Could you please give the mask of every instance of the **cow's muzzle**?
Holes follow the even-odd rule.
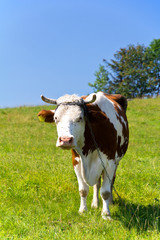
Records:
[[[64,149],[69,149],[73,147],[74,147],[73,141],[73,137],[69,137],[65,136],[63,137],[59,137],[57,144],[57,147],[60,147]]]

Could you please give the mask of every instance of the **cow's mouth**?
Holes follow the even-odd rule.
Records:
[[[62,149],[65,150],[69,150],[73,148],[72,146],[58,146]]]

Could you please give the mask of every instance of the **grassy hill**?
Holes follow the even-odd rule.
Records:
[[[78,213],[80,201],[79,197],[77,180],[72,167],[70,151],[64,151],[55,147],[57,135],[55,124],[49,124],[38,122],[37,113],[44,107],[23,107],[11,109],[0,109],[0,239],[23,239],[27,240],[34,239],[75,239],[79,240],[84,239],[116,239],[134,239],[160,239],[160,98],[155,99],[147,99],[143,100],[137,99],[130,101],[127,112],[130,129],[130,139],[129,148],[125,156],[121,161],[117,173],[115,185],[118,192],[126,206],[123,205],[114,192],[115,205],[110,207],[113,221],[109,222],[104,221],[101,217],[102,202],[98,210],[91,209],[92,189],[91,187],[88,199],[88,212],[81,216]],[[44,109],[50,109],[50,106],[45,106]]]

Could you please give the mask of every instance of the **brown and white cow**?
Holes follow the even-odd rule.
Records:
[[[103,203],[102,216],[105,220],[110,218],[109,203],[109,199],[112,198],[112,186],[114,179],[117,166],[120,160],[124,155],[128,147],[129,135],[128,124],[126,116],[127,101],[122,95],[109,95],[102,92],[94,93],[86,97],[80,97],[76,95],[66,95],[56,100],[46,98],[42,96],[42,100],[48,103],[55,104],[57,105],[56,110],[47,111],[45,110],[40,111],[38,115],[41,121],[50,122],[56,122],[58,137],[56,146],[65,149],[72,149],[72,160],[74,168],[78,181],[81,200],[79,212],[81,213],[87,210],[86,200],[90,186],[94,187],[92,207],[97,208],[99,200],[98,194],[101,183],[101,175],[103,180],[100,192]],[[107,175],[101,163],[99,156],[98,151],[105,166],[108,176]],[[91,134],[91,130],[94,135],[98,148],[97,150]]]

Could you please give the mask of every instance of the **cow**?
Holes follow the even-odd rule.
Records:
[[[79,212],[82,213],[87,210],[87,206],[86,201],[89,190],[89,186],[93,186],[93,199],[90,207],[97,208],[99,203],[99,188],[103,204],[101,216],[104,220],[111,219],[110,215],[109,204],[112,200],[112,189],[115,177],[116,170],[119,162],[125,154],[128,147],[129,137],[129,131],[127,118],[126,116],[127,102],[126,98],[119,94],[111,95],[100,92],[97,93],[93,93],[88,96],[80,97],[74,94],[72,95],[66,95],[61,97],[57,100],[48,98],[41,96],[42,100],[47,103],[57,105],[56,110],[43,110],[38,113],[39,121],[51,122],[49,123],[55,122],[57,129],[58,138],[57,141],[56,146],[64,149],[71,149],[72,153],[72,161],[75,173],[78,179],[80,198],[81,198]],[[103,180],[101,187],[101,176]]]

